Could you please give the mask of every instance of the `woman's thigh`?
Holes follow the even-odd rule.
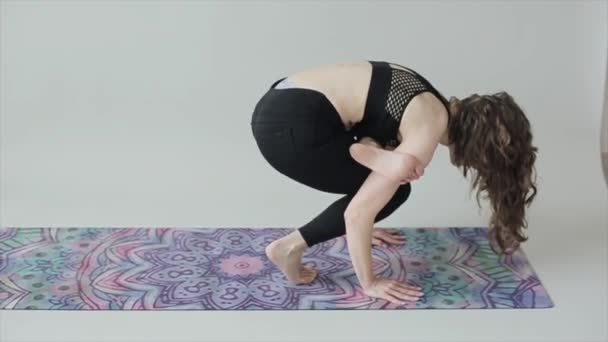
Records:
[[[349,148],[355,142],[354,135],[341,129],[332,131],[329,135],[323,133],[324,128],[317,126],[317,138],[313,144],[298,143],[298,127],[293,127],[295,143],[296,166],[288,176],[303,184],[321,191],[339,194],[352,194],[356,193],[370,173],[369,169],[355,161],[350,155]]]
[[[310,125],[283,123],[265,123],[253,125],[252,129],[259,148],[266,161],[276,170],[282,174],[300,183],[321,191],[339,194],[352,194],[356,193],[371,171],[353,159],[349,152],[349,146],[356,142],[353,135],[348,132],[332,132],[328,137],[321,134],[315,134]],[[317,126],[317,133],[321,133],[324,129]]]
[[[303,89],[285,89],[283,90],[270,90],[257,105],[252,120],[252,131],[261,153],[271,166],[284,175],[300,183],[321,191],[340,194],[354,194],[361,186],[371,171],[350,157],[349,148],[355,141],[353,131],[345,131],[340,117],[331,104],[321,94]]]

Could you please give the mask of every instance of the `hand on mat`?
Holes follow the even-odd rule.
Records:
[[[381,246],[386,246],[389,244],[393,244],[400,245],[405,243],[405,236],[400,234],[397,230],[393,229],[387,229],[377,228],[372,231],[372,245]]]
[[[398,280],[385,278],[375,278],[369,287],[364,288],[364,293],[369,296],[374,297],[381,298],[397,304],[403,304],[407,301],[417,301],[424,293],[420,291],[420,287],[404,283]]]

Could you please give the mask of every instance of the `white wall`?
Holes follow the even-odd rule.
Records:
[[[608,187],[608,67],[606,71],[606,76],[604,86],[604,101],[602,119],[602,129],[600,135],[601,153],[604,176],[607,185]]]
[[[606,77],[604,80],[604,109],[602,113],[602,123],[601,142],[602,146],[601,149],[603,153],[608,153],[608,68],[606,68]],[[607,56],[606,64],[608,65],[608,58]]]
[[[601,177],[599,135],[607,55],[607,6],[605,1],[539,2],[290,2],[61,2],[1,2],[0,226],[170,226],[174,227],[301,226],[338,197],[314,191],[283,177],[265,163],[253,140],[249,126],[252,108],[271,82],[298,69],[322,63],[364,59],[387,60],[410,66],[429,79],[446,96],[466,97],[472,93],[509,92],[525,110],[532,124],[535,144],[538,148],[539,195],[529,211],[529,255],[541,256],[541,233],[561,226],[566,234],[605,234],[607,193]],[[378,226],[450,226],[487,225],[488,211],[479,212],[474,198],[468,195],[469,184],[449,162],[448,152],[441,147],[421,180],[414,183],[410,200]],[[74,315],[80,324],[68,323],[66,314],[2,312],[0,317],[15,324],[3,327],[7,338],[33,340],[45,329],[22,330],[25,322],[71,327],[59,332],[84,341],[96,323],[91,315]],[[549,339],[605,336],[605,325],[583,326],[606,319],[605,307],[584,307],[589,316],[559,316],[576,331],[562,330],[553,316],[512,336],[531,341],[537,330],[545,328]],[[149,341],[171,335],[154,328],[155,319],[177,316],[137,316],[127,322],[108,315],[118,332],[136,326],[147,327]],[[342,329],[323,321],[316,321],[329,338],[370,336],[352,324]],[[183,336],[207,336],[194,325],[180,327]],[[207,326],[207,332],[220,339],[223,324]],[[424,337],[423,324],[411,327],[410,336]],[[293,330],[284,330],[277,338],[293,338]],[[501,337],[493,331],[479,338]],[[468,333],[451,329],[453,337]],[[132,330],[127,336],[145,338]],[[285,322],[284,329],[298,325]],[[268,322],[247,318],[246,322]],[[486,325],[498,329],[505,324]],[[489,315],[480,311],[479,320]]]
[[[604,86],[604,102],[602,118],[601,144],[601,151],[604,153],[608,153],[608,67],[606,71],[606,76]]]

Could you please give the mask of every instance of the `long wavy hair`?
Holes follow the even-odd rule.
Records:
[[[489,95],[474,94],[462,100],[452,96],[449,101],[453,119],[448,128],[448,137],[450,144],[454,144],[453,156],[455,164],[462,169],[465,178],[469,170],[475,171],[472,182],[471,192],[477,187],[476,202],[480,209],[479,194],[485,191],[485,198],[491,201],[492,213],[489,226],[491,248],[498,254],[498,246],[504,252],[510,255],[517,250],[521,242],[527,241],[528,237],[524,236],[523,229],[528,227],[524,209],[530,205],[537,193],[535,164],[537,149],[532,143],[532,134],[529,121],[522,110],[508,93],[504,91]]]

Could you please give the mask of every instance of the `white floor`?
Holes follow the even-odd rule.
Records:
[[[555,303],[555,307],[550,309],[500,310],[452,310],[370,311],[290,311],[274,312],[218,311],[164,312],[158,311],[136,312],[88,312],[0,311],[0,342],[33,341],[279,341],[554,341],[606,341],[607,275],[607,241],[606,230],[597,227],[608,227],[605,212],[590,219],[586,217],[574,217],[557,209],[554,216],[545,218],[543,222],[531,222],[531,238],[524,249]]]

